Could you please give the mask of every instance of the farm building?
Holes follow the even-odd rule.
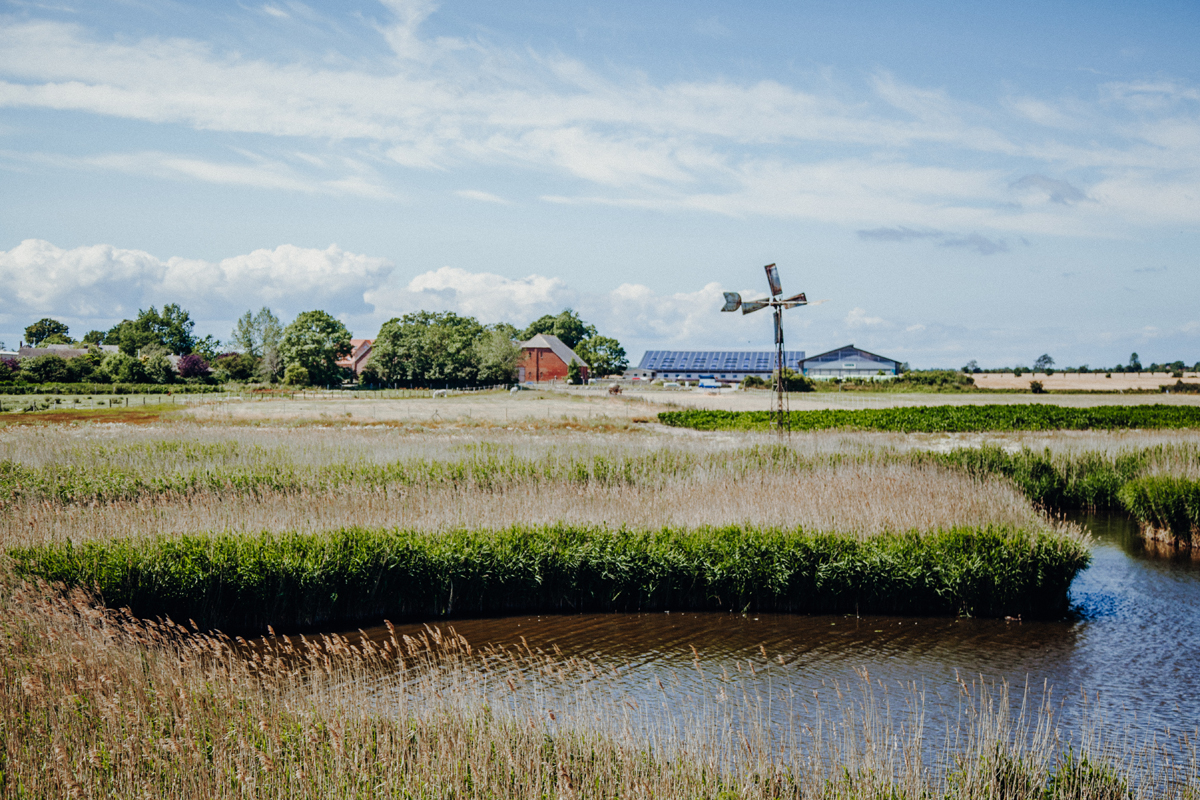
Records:
[[[350,354],[336,362],[338,366],[352,370],[356,376],[361,374],[369,358],[374,340],[368,339],[351,339],[352,350]]]
[[[816,378],[851,377],[869,377],[882,375],[893,376],[898,374],[900,365],[898,361],[863,350],[852,344],[800,360],[800,372],[809,377]]]
[[[682,351],[662,350],[646,352],[637,368],[627,373],[643,379],[690,380],[709,378],[725,382],[737,382],[748,376],[754,376],[769,379],[775,367],[775,351]],[[785,366],[799,372],[798,364],[804,360],[804,351],[785,351]]]
[[[566,380],[568,376],[568,365],[572,363],[579,365],[583,379],[587,380],[589,367],[579,356],[556,336],[549,334],[537,334],[529,340],[520,344],[522,355],[518,365],[518,381],[523,382],[529,381],[533,382],[560,381]]]

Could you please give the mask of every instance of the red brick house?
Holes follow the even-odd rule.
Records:
[[[518,364],[518,381],[525,382],[566,381],[568,372],[568,365],[573,362],[579,365],[584,381],[588,378],[589,366],[570,348],[555,336],[548,334],[537,334],[528,341],[521,343],[522,357]]]
[[[350,355],[336,361],[337,365],[347,369],[352,369],[355,375],[360,375],[367,362],[372,348],[373,340],[369,339],[351,339],[352,350]]]

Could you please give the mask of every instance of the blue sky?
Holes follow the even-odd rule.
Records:
[[[1028,364],[1047,351],[1061,364],[1115,364],[1136,349],[1144,361],[1200,358],[1200,58],[1200,5],[1193,3],[757,3],[342,2],[9,1],[0,3],[0,278],[0,340],[15,345],[25,325],[44,315],[64,319],[76,335],[168,301],[191,308],[201,331],[225,338],[238,314],[265,304],[284,317],[323,307],[367,337],[387,318],[420,308],[447,309],[520,324],[568,305],[625,343],[635,361],[648,347],[741,348],[769,345],[769,320],[718,313],[720,290],[759,291],[765,262],[779,263],[785,288],[828,303],[791,312],[788,346],[814,353],[850,342],[920,366]]]

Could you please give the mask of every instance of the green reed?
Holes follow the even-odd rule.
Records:
[[[1166,533],[1178,543],[1200,543],[1200,480],[1166,475],[1149,475],[1131,481],[1122,486],[1118,494],[1122,505],[1141,522],[1150,527]]]
[[[348,529],[312,534],[209,535],[51,544],[9,550],[19,574],[75,586],[95,586],[109,607],[129,607],[138,615],[193,619],[206,628],[260,631],[268,625],[287,628],[348,623],[364,619],[557,612],[697,610],[1000,616],[1060,616],[1066,609],[1069,583],[1091,558],[1085,542],[1061,533],[1000,527],[957,528],[927,533],[894,533],[865,538],[738,526],[650,531],[562,525],[518,526],[496,531],[461,530],[437,534],[408,530]]]

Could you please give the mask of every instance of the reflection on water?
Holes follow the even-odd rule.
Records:
[[[890,686],[915,684],[925,690],[927,720],[931,731],[953,723],[958,707],[958,679],[1008,682],[1018,697],[1027,685],[1039,700],[1046,685],[1061,703],[1058,719],[1069,729],[1079,726],[1085,704],[1102,710],[1109,721],[1148,733],[1196,726],[1200,712],[1200,564],[1188,558],[1160,558],[1146,553],[1130,521],[1121,516],[1082,516],[1077,519],[1096,535],[1093,564],[1072,584],[1073,618],[1056,622],[1040,621],[706,613],[612,614],[517,617],[454,621],[454,628],[475,646],[528,644],[529,648],[621,667],[618,688],[634,697],[652,698],[655,676],[670,675],[684,693],[704,690],[687,684],[697,665],[708,673],[743,672],[738,665],[763,661],[763,650],[774,665],[762,676],[764,694],[786,689],[805,695],[857,683],[856,669],[866,669],[872,678]],[[418,634],[424,626],[397,626],[398,633]],[[387,638],[386,628],[368,630],[370,638]]]

